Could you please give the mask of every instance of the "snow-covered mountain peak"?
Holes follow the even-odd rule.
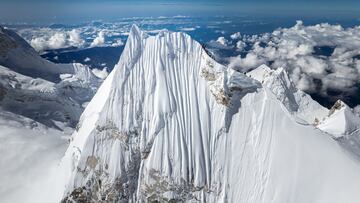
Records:
[[[283,71],[274,71],[271,77],[264,77],[267,82],[263,83],[218,63],[208,56],[200,44],[184,33],[165,31],[155,36],[145,35],[137,27],[133,26],[124,50],[117,65],[102,85],[81,116],[80,122],[61,164],[60,171],[56,174],[65,190],[58,192],[64,202],[97,202],[101,201],[114,202],[165,202],[172,201],[189,202],[193,201],[208,202],[283,202],[336,201],[343,202],[360,197],[357,190],[360,186],[360,165],[348,156],[343,151],[333,139],[311,125],[300,123],[293,117],[300,117],[312,120],[315,113],[305,109],[319,110],[311,98],[291,87],[291,83]],[[354,187],[344,187],[351,178]],[[297,105],[296,109],[291,109],[293,104]],[[339,169],[339,165],[348,167]]]
[[[285,69],[281,67],[275,70],[270,68],[264,64],[253,70],[247,73],[246,75],[257,80],[261,83],[263,87],[269,89],[276,97],[287,109],[288,111],[296,116],[296,118],[304,121],[309,124],[313,124],[317,119],[321,118],[327,114],[328,110],[315,101],[308,95],[300,90],[297,89],[289,77],[289,76]]]
[[[360,130],[360,117],[357,116],[349,106],[339,99],[332,107],[329,111],[328,115],[322,118],[319,122],[317,126],[320,129],[331,134],[332,135],[337,138],[341,137],[345,135],[349,135],[356,131]]]

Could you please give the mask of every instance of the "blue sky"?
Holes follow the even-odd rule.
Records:
[[[193,16],[234,15],[264,15],[277,16],[298,15],[299,17],[312,15],[317,16],[352,17],[355,19],[360,17],[360,0],[354,0],[276,0],[202,0],[198,1],[190,0],[158,0],[154,1],[124,0],[56,0],[50,2],[43,0],[0,0],[0,22],[44,22],[81,21],[101,19],[114,19],[122,17],[189,15]]]

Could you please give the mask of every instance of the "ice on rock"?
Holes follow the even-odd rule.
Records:
[[[154,201],[165,202],[172,201],[191,202],[195,201],[206,202],[354,202],[360,198],[358,191],[360,187],[360,163],[346,154],[334,139],[312,126],[297,122],[295,116],[311,123],[316,113],[304,111],[310,106],[322,114],[323,110],[308,96],[292,87],[284,70],[273,71],[263,68],[246,76],[219,64],[209,57],[199,44],[183,33],[165,31],[155,36],[148,36],[133,25],[124,50],[118,63],[89,104],[80,119],[79,129],[74,133],[72,141],[62,161],[57,175],[62,177],[64,190],[59,192],[59,198],[65,202],[78,201],[139,202]]]

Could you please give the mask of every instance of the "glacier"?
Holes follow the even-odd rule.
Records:
[[[248,73],[244,74],[223,66],[210,57],[200,44],[184,33],[164,31],[154,36],[142,32],[136,25],[131,30],[124,50],[117,65],[103,83],[81,116],[78,126],[72,136],[70,144],[56,172],[52,178],[56,180],[52,190],[54,200],[64,202],[241,202],[356,202],[360,197],[360,163],[357,155],[351,150],[346,149],[347,144],[341,144],[338,137],[354,137],[345,130],[341,131],[341,135],[332,136],[331,125],[334,119],[340,126],[347,122],[353,131],[354,122],[346,120],[341,124],[330,116],[344,115],[344,113],[331,113],[293,85],[284,69],[272,70],[264,65]],[[351,111],[346,110],[345,115],[354,115]],[[343,116],[338,118],[342,120],[353,117]]]

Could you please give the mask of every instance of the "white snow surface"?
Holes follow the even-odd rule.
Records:
[[[327,115],[329,110],[321,105],[315,101],[307,94],[300,90],[298,90],[290,79],[285,69],[281,68],[274,70],[265,65],[262,65],[257,68],[247,73],[248,76],[262,83],[262,85],[269,89],[276,96],[278,100],[282,102],[289,112],[293,114],[298,118],[303,120],[310,124],[314,123],[315,119],[320,119]]]
[[[58,199],[77,201],[79,197],[94,201],[101,199],[111,201],[164,201],[175,200],[188,202],[192,201],[209,202],[357,202],[360,198],[360,166],[359,161],[350,156],[332,137],[311,125],[315,115],[323,115],[325,111],[308,96],[292,87],[284,71],[278,70],[270,73],[274,76],[265,76],[269,70],[263,67],[249,77],[220,65],[207,55],[199,43],[182,33],[164,31],[155,36],[149,36],[133,25],[128,40],[119,62],[100,88],[82,115],[79,126],[57,172],[59,187],[64,188],[58,191]]]
[[[327,116],[323,118],[320,122],[318,126],[318,128],[338,138],[344,135],[353,133],[354,132],[359,130],[360,128],[360,117],[357,116],[350,107],[343,102],[339,100],[332,108]]]

